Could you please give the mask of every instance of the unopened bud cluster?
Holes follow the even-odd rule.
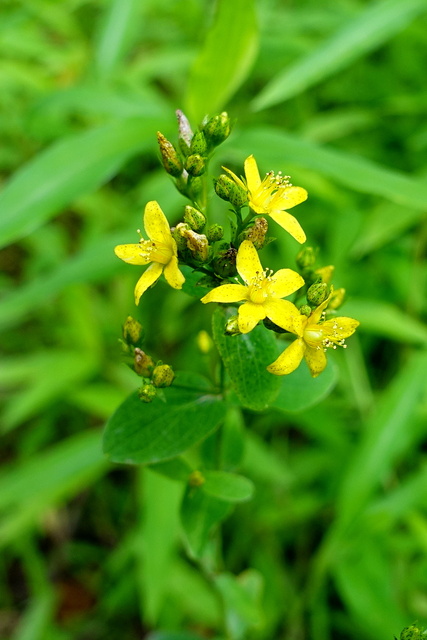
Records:
[[[296,262],[298,269],[305,281],[306,285],[306,302],[299,307],[300,312],[305,315],[309,316],[312,310],[319,306],[329,297],[327,312],[334,311],[340,307],[344,300],[345,296],[345,288],[334,289],[330,284],[334,271],[334,267],[330,265],[322,267],[316,267],[316,251],[311,247],[305,247],[296,255]]]

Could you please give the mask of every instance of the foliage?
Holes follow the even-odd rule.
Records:
[[[40,2],[9,0],[0,7],[1,91],[0,207],[2,360],[0,364],[2,445],[0,495],[2,563],[0,637],[37,640],[132,639],[167,640],[305,638],[312,640],[421,638],[427,617],[425,547],[427,474],[423,451],[427,380],[425,180],[427,138],[424,95],[426,8],[424,1],[364,0],[288,3],[281,0],[190,2],[122,0],[44,0]],[[172,225],[182,218],[184,200],[158,162],[156,130],[173,139],[174,109],[184,109],[195,121],[226,108],[235,122],[232,134],[219,148],[210,166],[215,177],[224,165],[240,176],[245,158],[252,152],[262,170],[281,170],[310,193],[300,218],[321,265],[335,264],[338,284],[350,293],[342,312],[362,323],[347,352],[333,354],[323,375],[313,379],[303,367],[261,392],[267,361],[259,369],[257,396],[245,368],[233,376],[234,390],[226,407],[208,382],[218,377],[216,349],[198,333],[210,326],[213,305],[202,305],[189,272],[183,294],[160,282],[134,307],[135,271],[113,256],[113,247],[133,237],[146,203],[157,199]],[[144,348],[158,360],[174,364],[177,386],[189,370],[208,399],[192,431],[179,431],[183,442],[158,462],[149,456],[154,427],[175,434],[199,407],[190,389],[178,394],[178,386],[160,390],[178,418],[162,419],[162,398],[144,406],[135,397],[135,374],[121,362],[120,328],[128,314],[137,318],[145,329]],[[151,462],[150,466],[111,464],[100,449],[105,421],[125,410],[129,402],[149,413],[137,462]],[[300,246],[283,232],[263,250],[262,261],[275,271],[291,263]],[[220,352],[237,371],[246,346],[242,335],[222,344],[217,329]],[[215,223],[227,225],[220,199],[211,203]],[[260,341],[273,336],[261,327],[252,332]],[[222,439],[214,428],[222,421]]]

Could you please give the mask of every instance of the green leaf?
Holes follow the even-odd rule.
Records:
[[[213,336],[236,394],[244,407],[257,411],[261,411],[267,408],[274,400],[278,393],[280,386],[280,380],[267,371],[266,367],[276,359],[277,355],[276,341],[272,332],[267,330],[262,326],[255,327],[249,334],[234,336],[224,336],[224,328],[227,318],[236,313],[235,309],[216,308],[213,317]]]
[[[249,479],[237,474],[220,471],[204,471],[203,475],[205,482],[202,486],[203,491],[208,494],[219,499],[229,502],[240,502],[249,500],[252,496],[254,491],[254,485]]]
[[[231,471],[240,466],[241,461],[244,454],[244,450],[246,441],[245,427],[242,412],[240,408],[235,406],[229,406],[227,412],[221,432],[220,445],[220,467],[227,471]]]
[[[103,24],[98,36],[98,42],[95,51],[95,60],[98,73],[100,77],[108,77],[114,70],[120,60],[125,54],[131,43],[131,37],[137,25],[137,12],[141,5],[139,0],[112,0],[109,7],[104,16]]]
[[[3,189],[0,195],[0,208],[3,213],[0,219],[0,246],[4,246],[17,240],[32,232],[62,208],[79,196],[96,188],[111,177],[126,160],[134,154],[152,145],[158,125],[157,119],[133,118],[117,122],[59,141],[31,161],[15,174]]]
[[[281,385],[279,393],[272,406],[283,411],[297,412],[302,411],[316,404],[322,400],[331,392],[335,385],[337,380],[337,369],[330,357],[326,368],[317,378],[313,378],[304,362],[292,373],[281,377]]]
[[[183,458],[174,458],[174,459],[152,465],[150,469],[170,479],[182,482],[187,482],[193,469]]]
[[[194,557],[199,558],[203,555],[211,533],[214,527],[228,516],[232,509],[232,505],[228,502],[218,499],[207,494],[199,487],[192,487],[188,486],[184,496],[181,508],[181,520],[186,536],[190,552]]]
[[[261,574],[252,569],[243,573],[237,577],[228,573],[219,574],[215,579],[215,583],[221,595],[224,604],[226,621],[229,637],[235,640],[242,640],[248,637],[248,633],[249,629],[259,627],[262,622],[262,611],[260,603],[263,581]]]
[[[213,393],[209,388],[209,383],[201,376],[181,373],[177,375],[173,386],[163,390],[166,402],[157,397],[152,403],[141,402],[136,391],[120,406],[107,423],[104,438],[104,451],[112,461],[129,464],[150,464],[176,457],[214,431],[224,419],[226,406],[221,397]]]
[[[342,184],[357,191],[382,196],[398,204],[418,209],[420,218],[424,215],[427,198],[427,186],[426,181],[406,175],[379,165],[369,160],[340,151],[325,147],[290,134],[278,128],[270,127],[258,127],[254,129],[248,129],[233,139],[233,146],[240,150],[242,159],[246,157],[248,148],[256,157],[261,173],[272,168],[276,171],[290,164],[307,168],[338,181]]]
[[[197,636],[191,633],[185,632],[169,632],[165,631],[165,632],[159,631],[161,632],[156,632],[148,635],[146,640],[204,640],[199,636]]]
[[[246,78],[254,61],[258,44],[258,32],[254,0],[218,0],[214,22],[204,41],[204,45],[191,70],[186,103],[186,109],[190,118],[199,121],[207,114],[213,115],[222,109]]]
[[[371,4],[347,25],[318,47],[289,67],[268,83],[261,93],[253,100],[253,107],[256,111],[282,102],[301,93],[310,87],[349,65],[362,56],[380,46],[397,33],[404,29],[411,21],[426,10],[425,0],[409,0],[405,2],[401,0],[385,0]]]

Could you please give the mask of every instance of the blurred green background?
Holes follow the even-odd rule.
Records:
[[[237,574],[253,566],[260,581],[257,607],[235,604],[250,640],[390,640],[412,621],[427,622],[427,467],[425,449],[427,358],[426,297],[427,111],[427,5],[425,0],[300,0],[188,0],[184,3],[171,0],[3,0],[0,7],[0,234],[2,359],[0,365],[2,447],[0,481],[0,638],[19,640],[107,640],[223,638],[221,602],[217,592],[182,551],[178,514],[181,486],[148,470],[109,465],[101,453],[102,424],[139,381],[122,363],[118,341],[125,316],[133,313],[147,328],[147,350],[177,368],[202,371],[206,363],[195,342],[197,331],[209,328],[212,310],[161,282],[134,308],[132,291],[140,271],[123,264],[113,255],[114,244],[136,241],[145,202],[156,198],[172,223],[181,219],[184,201],[160,166],[155,136],[158,129],[174,141],[176,134],[175,109],[182,108],[197,126],[204,114],[226,109],[236,123],[229,141],[219,148],[212,169],[217,174],[222,163],[241,174],[243,158],[253,152],[262,171],[281,170],[309,191],[309,199],[297,213],[312,246],[319,247],[319,263],[336,265],[335,283],[349,292],[342,314],[360,319],[361,327],[345,352],[331,355],[340,376],[330,397],[300,413],[244,413],[248,437],[243,472],[257,484],[254,500],[238,507],[223,527],[225,571]],[[263,263],[274,269],[293,265],[298,243],[281,233],[263,255]],[[226,221],[224,203],[211,202],[217,221]],[[158,629],[185,631],[186,635],[147,635]]]

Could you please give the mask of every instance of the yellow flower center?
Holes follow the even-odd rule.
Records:
[[[331,325],[329,324],[322,326],[321,324],[309,325],[305,328],[303,335],[304,340],[308,346],[318,349],[322,348],[325,350],[331,348],[335,349],[339,346],[346,348],[345,340],[342,337],[343,327],[340,327],[336,322]]]
[[[156,262],[164,265],[168,264],[171,259],[173,255],[173,246],[157,241],[140,240],[139,247],[140,245],[140,255],[146,260],[152,262]]]
[[[269,171],[263,180],[257,190],[250,194],[250,199],[254,205],[268,209],[275,196],[280,194],[285,189],[291,186],[290,180],[290,176],[282,176],[280,171],[276,176],[273,171]]]
[[[263,304],[264,302],[270,294],[270,287],[272,271],[266,268],[263,272],[257,272],[256,276],[252,278],[251,282],[249,286],[248,296],[249,300],[255,304]]]

